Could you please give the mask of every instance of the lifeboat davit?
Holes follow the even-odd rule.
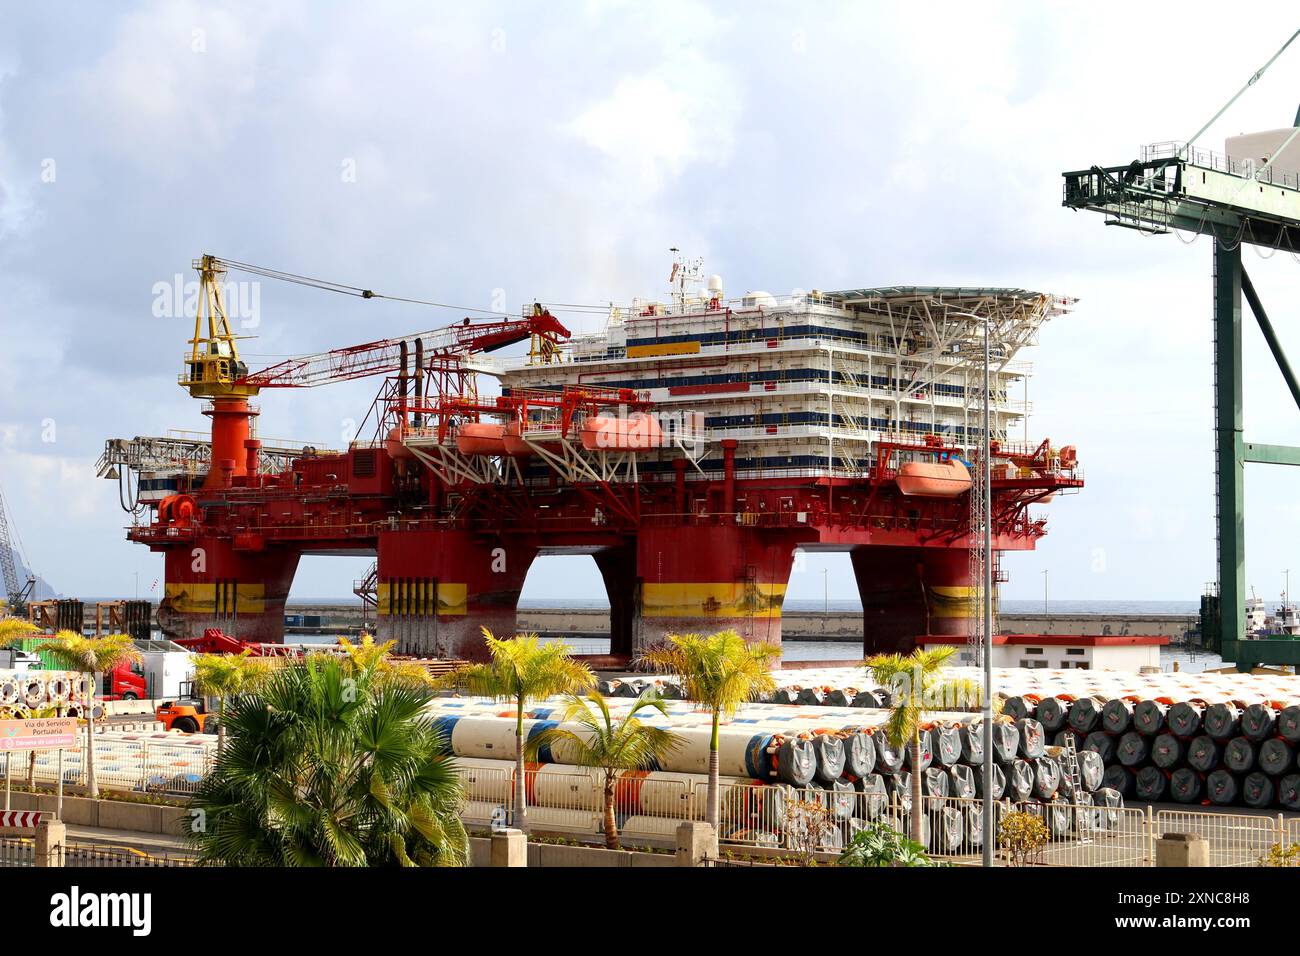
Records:
[[[639,414],[626,417],[591,416],[584,422],[581,433],[582,446],[589,451],[611,451],[620,452],[649,450],[663,446],[663,433],[656,418]]]
[[[960,461],[950,460],[937,462],[910,462],[900,466],[897,478],[898,487],[902,493],[910,496],[955,497],[969,490],[972,482],[968,469]]]
[[[503,438],[503,445],[506,454],[513,457],[526,457],[536,454],[534,450],[521,436],[521,427],[519,421],[513,421],[505,426]]]
[[[471,422],[463,425],[459,428],[456,438],[457,447],[461,454],[471,456],[500,456],[506,453],[504,437],[505,427],[499,424]]]

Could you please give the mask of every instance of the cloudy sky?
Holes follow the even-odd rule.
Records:
[[[1080,297],[1076,312],[1049,325],[1033,353],[1033,433],[1079,446],[1089,487],[1050,506],[1050,535],[1035,553],[1010,556],[1008,598],[1037,598],[1048,569],[1054,598],[1194,599],[1213,572],[1209,242],[1139,235],[1060,208],[1061,170],[1129,162],[1143,143],[1187,138],[1273,53],[1293,27],[1258,3],[1248,17],[1163,17],[1158,33],[1066,3],[832,4],[593,3],[149,3],[9,5],[0,49],[0,480],[31,565],[70,595],[148,594],[162,560],[125,542],[116,486],[92,474],[104,439],[204,427],[197,404],[174,385],[187,322],[158,305],[157,284],[191,280],[190,260],[204,251],[398,294],[514,311],[525,301],[600,302],[661,293],[669,245],[701,256],[732,292],[902,284],[1014,285]],[[263,282],[245,325],[251,362],[437,326],[457,316]],[[1273,598],[1292,563],[1300,573],[1298,475],[1284,468],[1248,469],[1248,583]],[[373,386],[362,384],[262,397],[261,434],[337,446],[368,405]],[[1253,325],[1247,331],[1247,439],[1300,444],[1300,416]],[[1299,44],[1201,142],[1219,150],[1225,135],[1289,125],[1300,102]],[[1245,260],[1287,346],[1300,355],[1300,266],[1285,252],[1268,261],[1249,251]],[[590,559],[547,559],[530,574],[528,596],[598,596]],[[304,561],[294,596],[345,595],[364,562],[322,558]],[[847,558],[810,559],[792,582],[791,597],[821,598],[825,565],[832,597],[852,595]]]

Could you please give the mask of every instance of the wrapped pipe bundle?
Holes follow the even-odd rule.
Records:
[[[1085,739],[1070,729],[1066,729],[1057,732],[1053,737],[1052,742],[1053,746],[1064,747],[1068,746],[1070,741],[1073,741],[1073,745],[1076,751],[1081,751]]]
[[[962,757],[962,740],[959,728],[951,726],[937,726],[931,730],[931,741],[933,749],[933,762],[940,767],[949,768],[959,763]]]
[[[1204,792],[1204,778],[1202,774],[1188,767],[1183,767],[1175,770],[1171,775],[1169,783],[1169,794],[1176,802],[1184,804],[1192,804],[1199,803]]]
[[[1001,721],[995,721],[992,729],[993,733],[994,758],[996,762],[1005,765],[1009,764],[1017,758],[1020,738],[1019,731],[1013,723]]]
[[[1185,739],[1197,736],[1201,731],[1204,705],[1199,702],[1187,701],[1180,701],[1172,705],[1166,713],[1165,717],[1168,730],[1178,736]]]
[[[1079,834],[1089,834],[1099,829],[1101,825],[1100,811],[1094,806],[1093,794],[1084,792],[1077,795],[1073,803],[1075,807],[1075,818],[1074,823],[1076,830]]]
[[[799,694],[797,702],[800,704],[817,706],[824,704],[824,693],[821,687],[804,687]]]
[[[1271,778],[1263,772],[1252,772],[1245,777],[1241,785],[1242,799],[1246,806],[1258,809],[1267,808],[1273,804],[1275,796],[1275,787]]]
[[[1204,732],[1219,742],[1226,742],[1237,736],[1241,732],[1240,712],[1235,705],[1229,702],[1217,702],[1209,705],[1205,710],[1202,716],[1202,725]]]
[[[882,699],[875,692],[868,690],[859,690],[851,702],[851,707],[864,708],[881,708],[885,705]]]
[[[798,703],[799,691],[793,688],[779,688],[774,693],[771,699],[773,703],[784,705],[792,705]],[[608,696],[604,691],[601,691],[603,695]]]
[[[974,798],[977,792],[975,780],[976,770],[968,766],[958,764],[948,769],[949,781],[949,792],[951,796],[964,799]]]
[[[920,767],[913,767],[913,747],[909,744],[903,748],[904,766],[910,771],[920,770],[924,771],[930,767],[933,760],[933,749],[931,730],[923,728],[919,732]]]
[[[879,818],[887,807],[889,800],[889,794],[884,779],[881,775],[872,773],[854,781],[854,787],[858,794],[858,806],[857,815],[868,820],[874,820]]]
[[[983,841],[983,826],[982,807],[977,804],[965,804],[963,813],[967,848],[981,849]]]
[[[846,761],[845,745],[841,737],[830,734],[820,734],[813,737],[811,743],[816,759],[814,778],[821,783],[831,784],[839,780],[845,771]]]
[[[1128,767],[1120,764],[1114,764],[1107,767],[1103,779],[1103,790],[1112,790],[1127,798],[1132,797],[1135,792],[1135,771]]]
[[[1084,739],[1082,750],[1096,753],[1100,757],[1103,764],[1108,765],[1114,762],[1116,739],[1103,731],[1093,731]]]
[[[1016,759],[1007,765],[1007,776],[1006,795],[1011,799],[1018,802],[1027,800],[1033,791],[1035,779],[1033,765],[1023,759]]]
[[[1021,757],[1028,760],[1035,760],[1043,756],[1046,741],[1042,724],[1033,718],[1021,718],[1014,723],[1018,733],[1018,751]]]
[[[1081,784],[1085,791],[1091,792],[1095,791],[1102,786],[1102,780],[1104,773],[1104,765],[1099,755],[1092,751],[1080,751],[1077,755]]]
[[[1207,775],[1205,783],[1206,795],[1211,802],[1220,806],[1228,806],[1235,803],[1240,793],[1240,784],[1237,778],[1227,770],[1219,769]]]
[[[1249,705],[1242,713],[1240,723],[1242,735],[1255,742],[1260,743],[1273,737],[1276,731],[1277,723],[1277,714],[1272,707],[1265,703],[1257,702]]]
[[[949,784],[951,780],[946,769],[939,767],[932,767],[922,772],[922,790],[926,797],[940,797],[945,798],[950,795]]]
[[[844,772],[849,775],[860,778],[870,774],[875,770],[877,752],[874,734],[859,730],[854,730],[846,733],[843,739],[845,759]]]
[[[1257,762],[1257,745],[1243,736],[1233,737],[1224,747],[1222,760],[1224,768],[1238,774],[1245,774],[1254,770]]]
[[[1187,763],[1190,768],[1204,774],[1208,773],[1219,767],[1223,756],[1223,748],[1219,743],[1207,735],[1202,735],[1193,739],[1187,747]]]
[[[873,735],[876,747],[876,770],[885,775],[896,775],[902,770],[904,759],[902,749],[894,747],[888,738],[888,734],[884,732],[878,732]]]
[[[983,724],[981,722],[964,724],[959,728],[962,762],[971,766],[977,767],[982,765],[984,758]]]
[[[1001,765],[994,763],[992,767],[992,781],[993,791],[990,799],[1002,799],[1006,794],[1006,773]],[[984,797],[984,772],[982,766],[974,775],[974,779],[977,796]]]
[[[818,765],[817,751],[811,741],[797,737],[788,737],[780,741],[776,748],[774,767],[777,778],[783,782],[796,787],[806,787],[812,782],[816,774]]]
[[[1280,778],[1277,787],[1277,795],[1280,805],[1289,810],[1300,811],[1300,774],[1292,773]]]
[[[1056,838],[1064,838],[1070,834],[1073,824],[1073,811],[1070,805],[1060,798],[1055,798],[1045,805],[1045,821],[1048,825],[1050,834]]]
[[[1036,711],[1036,717],[1048,733],[1055,733],[1066,727],[1070,706],[1069,702],[1053,696],[1041,699]]]
[[[1147,766],[1139,769],[1136,774],[1135,783],[1135,792],[1137,799],[1147,802],[1156,802],[1164,800],[1168,792],[1170,775],[1168,771],[1156,766]]]
[[[1084,696],[1075,700],[1070,708],[1067,718],[1068,726],[1078,733],[1086,735],[1096,729],[1100,719],[1100,704],[1097,699],[1089,696]]]
[[[1032,699],[1021,695],[1015,695],[1004,699],[1001,712],[1003,716],[1007,716],[1014,720],[1018,720],[1024,717],[1036,717],[1036,705]]]
[[[1183,763],[1186,752],[1184,742],[1174,735],[1169,733],[1162,733],[1154,738],[1151,747],[1151,760],[1154,765],[1162,769],[1171,771]]]
[[[902,771],[887,779],[886,782],[893,804],[899,807],[905,812],[910,812],[912,803],[911,784],[911,773],[907,771]]]
[[[853,816],[858,803],[856,790],[850,781],[838,780],[830,784],[824,785],[822,803],[835,819],[842,821],[847,821]]]
[[[1056,760],[1049,756],[1042,756],[1033,762],[1034,777],[1033,796],[1041,800],[1050,800],[1055,796],[1059,788],[1062,775],[1060,766]]]
[[[1116,758],[1123,767],[1130,768],[1135,768],[1145,763],[1150,753],[1150,739],[1134,731],[1128,731],[1121,736],[1116,744],[1115,753]]]
[[[1145,699],[1136,704],[1132,713],[1133,728],[1147,736],[1154,736],[1162,732],[1165,728],[1166,704],[1157,700]]]
[[[1272,738],[1260,744],[1258,756],[1258,765],[1261,770],[1273,776],[1281,776],[1295,767],[1295,755],[1294,750],[1288,742],[1281,738]]]
[[[1103,705],[1101,713],[1101,728],[1112,735],[1121,735],[1132,729],[1134,704],[1123,698],[1112,698]]]
[[[965,835],[964,816],[958,807],[943,806],[936,812],[927,813],[930,824],[927,843],[930,852],[952,854],[962,850]]]
[[[824,702],[829,706],[842,707],[851,706],[852,701],[856,696],[856,691],[853,689],[844,689],[834,688],[825,695]]]
[[[1122,825],[1122,814],[1118,812],[1124,808],[1124,799],[1120,793],[1112,789],[1103,787],[1093,794],[1093,803],[1100,811],[1099,828],[1107,830],[1116,830]]]
[[[1276,730],[1279,736],[1293,745],[1300,744],[1300,705],[1291,705],[1284,708],[1278,716]]]

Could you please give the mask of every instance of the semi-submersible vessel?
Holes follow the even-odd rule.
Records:
[[[967,634],[975,614],[979,531],[988,522],[995,552],[1033,549],[1047,526],[1036,506],[1084,484],[1073,447],[1027,437],[1026,364],[1015,357],[1072,300],[1022,289],[898,287],[725,296],[721,279],[678,255],[665,298],[601,310],[599,331],[574,335],[541,303],[415,335],[350,346],[252,371],[241,361],[221,295],[227,269],[282,279],[288,274],[203,256],[195,333],[180,378],[211,420],[211,439],[181,435],[108,440],[99,474],[119,481],[123,503],[137,515],[126,536],[165,555],[165,591],[157,617],[165,635],[192,637],[213,626],[251,641],[282,641],[286,598],[303,554],[374,555],[374,570],[358,591],[375,605],[379,635],[404,653],[455,659],[483,658],[482,628],[513,634],[517,600],[533,560],[545,554],[591,554],[603,578],[611,610],[611,655],[627,659],[670,633],[734,629],[748,639],[780,643],[782,603],[798,550],[848,552],[861,596],[865,651],[908,650],[920,634]],[[383,378],[371,414],[346,451],[261,443],[255,435],[259,409],[249,401],[265,388],[313,386],[367,375]],[[990,427],[989,507],[984,515],[980,461],[986,373]],[[381,299],[375,292],[330,284],[330,290]],[[499,382],[499,393],[478,389],[480,375]]]

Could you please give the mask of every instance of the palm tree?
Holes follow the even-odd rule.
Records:
[[[15,617],[0,618],[0,648],[8,647],[25,637],[29,636],[38,632],[39,628],[31,622]]]
[[[645,725],[636,715],[641,709],[652,708],[667,716],[662,699],[651,687],[642,694],[625,716],[615,723],[602,694],[593,691],[585,697],[571,695],[561,721],[580,725],[578,731],[562,727],[546,730],[531,738],[526,746],[531,758],[543,747],[565,746],[576,765],[600,769],[603,777],[606,846],[610,849],[620,849],[615,803],[616,783],[619,772],[654,769],[660,759],[682,746],[681,736],[664,729]],[[587,701],[594,703],[594,711]]]
[[[94,738],[94,722],[95,674],[112,670],[124,662],[141,660],[142,656],[130,636],[121,634],[89,638],[71,631],[60,631],[49,641],[43,644],[42,650],[50,653],[69,669],[88,674],[91,690],[86,710],[87,726],[87,793],[92,799],[99,795],[95,771]]]
[[[225,711],[227,699],[254,690],[256,685],[268,675],[268,667],[265,659],[252,659],[250,649],[246,648],[237,655],[197,654],[190,655],[194,665],[193,684],[196,694],[215,697],[218,701],[218,751],[224,750],[226,739]]]
[[[462,793],[455,762],[447,756],[426,708],[436,692],[431,688],[377,678],[375,668],[354,669],[346,661],[331,655],[314,655],[271,671],[255,690],[232,698],[228,713],[231,739],[199,786],[191,804],[198,822],[189,836],[202,863],[241,866],[458,866],[467,862],[467,838],[459,817]]]
[[[513,825],[527,834],[528,828],[525,788],[525,764],[524,715],[529,701],[588,689],[595,683],[594,675],[587,666],[576,661],[569,655],[567,645],[559,642],[541,643],[536,634],[521,635],[508,639],[497,638],[484,626],[482,631],[491,658],[490,662],[470,665],[453,673],[448,680],[466,688],[471,695],[490,697],[514,703],[516,708],[516,763],[513,808]]]
[[[721,717],[732,717],[743,703],[775,690],[771,669],[781,652],[779,646],[766,643],[747,643],[735,630],[727,630],[706,636],[696,634],[670,635],[666,644],[646,651],[641,659],[648,665],[663,672],[675,674],[680,678],[685,698],[701,704],[712,712],[712,732],[710,742],[707,821],[716,829],[720,818],[719,757],[719,728]]]
[[[362,632],[360,642],[355,645],[345,637],[339,638],[338,645],[352,667],[363,669],[373,668],[380,679],[406,681],[431,687],[437,685],[427,667],[415,661],[392,659],[392,648],[397,644],[394,639],[379,645],[368,633]]]
[[[889,689],[891,698],[890,714],[886,724],[887,737],[894,747],[910,746],[911,764],[910,781],[911,805],[909,836],[915,843],[923,843],[923,804],[921,770],[920,728],[926,703],[935,700],[978,700],[981,691],[974,682],[966,679],[940,681],[939,673],[956,651],[955,646],[946,645],[928,649],[918,648],[906,657],[898,654],[875,656],[863,662],[876,684]],[[992,755],[985,755],[985,759],[992,759]]]

